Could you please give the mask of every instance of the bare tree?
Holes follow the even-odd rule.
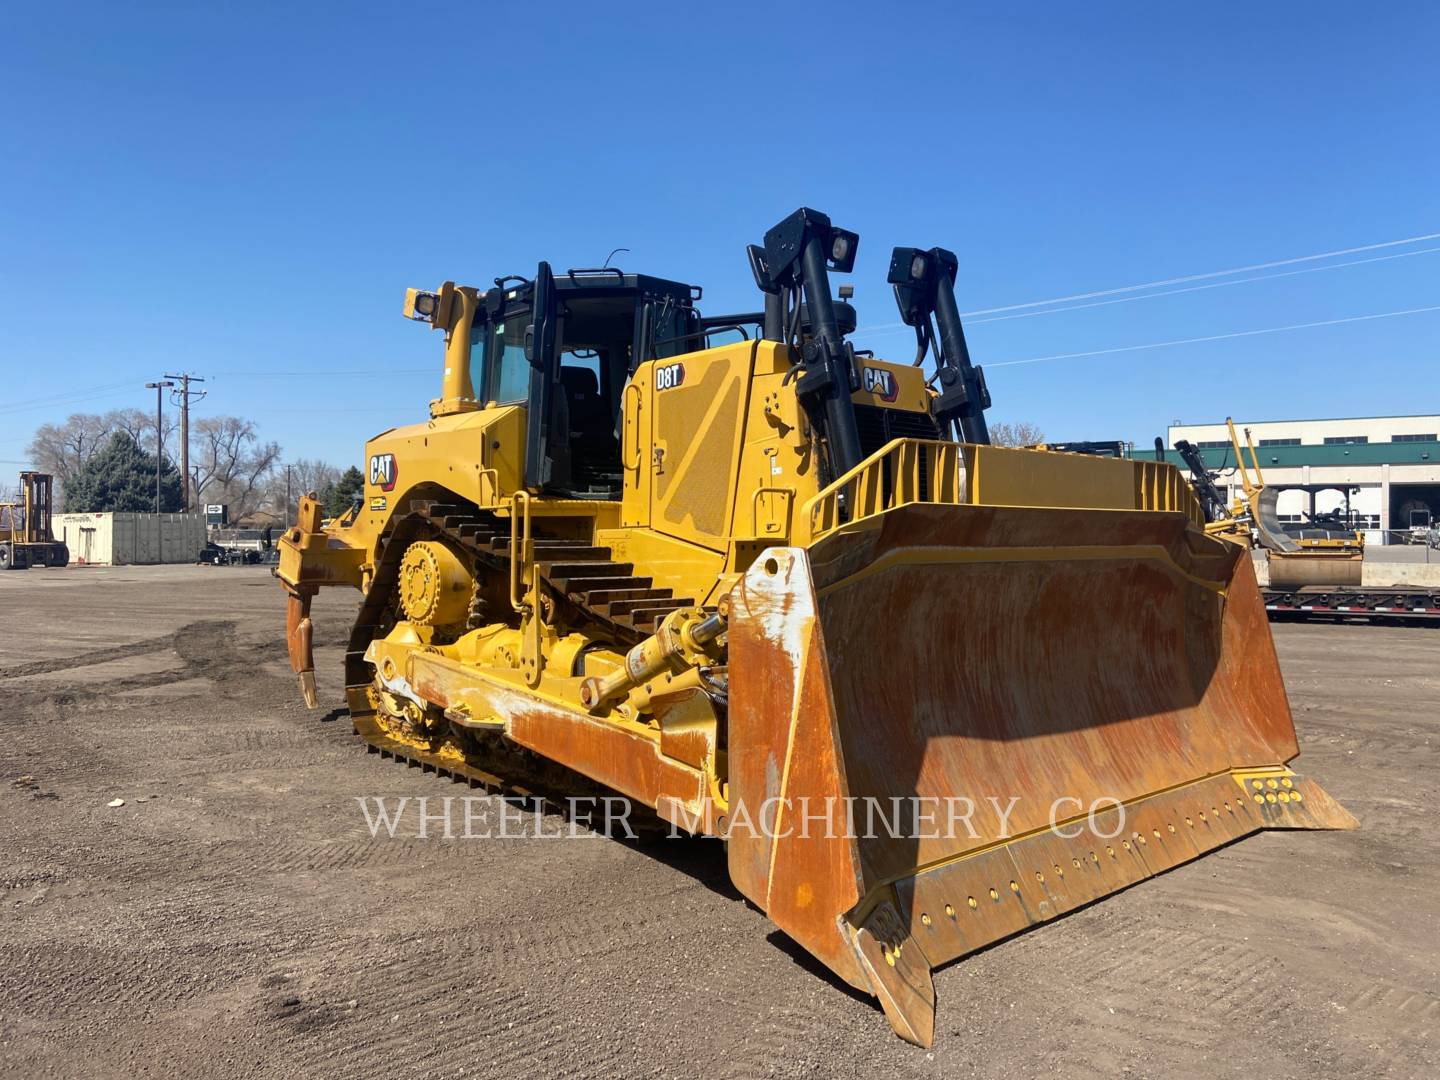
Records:
[[[992,444],[1011,447],[1030,446],[1044,442],[1045,436],[1042,430],[1036,425],[1028,421],[1002,422],[988,424]]]
[[[228,503],[231,521],[238,521],[254,513],[264,505],[274,469],[281,453],[279,443],[259,442],[254,422],[233,416],[216,416],[196,420],[192,427],[192,460],[198,468],[200,489],[206,502]]]
[[[36,469],[54,475],[64,487],[93,454],[105,444],[113,432],[105,417],[93,414],[74,413],[61,424],[47,423],[38,428],[28,448],[28,454]]]
[[[288,464],[289,475],[287,484],[286,465],[277,463],[273,471],[262,508],[280,520],[290,520],[301,496],[311,492],[320,493],[340,478],[341,470],[335,466],[321,460],[300,458]],[[287,516],[287,489],[291,514]]]
[[[51,474],[59,480],[62,489],[89,460],[91,456],[107,444],[111,436],[118,432],[126,433],[140,446],[153,453],[155,446],[155,419],[153,413],[134,408],[113,410],[104,414],[75,413],[71,415],[62,423],[46,423],[37,429],[28,448],[28,453],[37,470]],[[166,416],[164,438],[167,446],[174,428],[173,418]]]
[[[114,410],[105,414],[103,418],[112,433],[118,431],[127,434],[144,450],[153,453],[155,448],[155,415],[153,410],[127,408]],[[162,411],[163,439],[168,455],[172,438],[178,426],[175,408],[168,408]]]

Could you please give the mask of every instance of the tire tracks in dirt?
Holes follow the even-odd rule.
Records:
[[[127,645],[94,650],[76,656],[37,661],[0,668],[0,680],[8,680],[94,666],[122,659],[170,650],[174,648],[178,635],[184,631],[177,631],[173,633]]]

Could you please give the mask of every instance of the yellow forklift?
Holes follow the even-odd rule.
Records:
[[[53,477],[49,474],[33,471],[21,471],[20,476],[20,500],[13,503],[0,503],[0,570],[23,569],[34,566],[64,567],[69,561],[68,546],[54,538],[52,530],[53,496]]]

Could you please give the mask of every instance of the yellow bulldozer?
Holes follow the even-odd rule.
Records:
[[[308,704],[316,705],[310,603],[321,586],[353,586],[364,594],[344,660],[345,697],[357,732],[378,751],[505,790],[617,793],[679,831],[721,837],[734,886],[848,984],[877,997],[898,1035],[923,1046],[934,1039],[933,968],[1264,828],[1351,828],[1355,821],[1312,780],[1292,772],[1296,736],[1249,557],[1240,544],[1208,535],[1197,498],[1172,465],[989,445],[984,374],[969,358],[954,289],[958,260],[945,248],[895,248],[887,278],[917,343],[914,362],[886,362],[852,347],[855,311],[830,275],[852,271],[859,236],[801,208],[747,249],[764,310],[705,317],[698,286],[607,268],[497,278],[488,289],[453,284],[406,293],[405,314],[444,333],[443,390],[425,419],[383,432],[367,443],[364,500],[327,527],[312,496],[279,544],[290,657]]]

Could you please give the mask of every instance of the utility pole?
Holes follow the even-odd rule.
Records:
[[[184,373],[177,375],[165,374],[164,379],[179,379],[180,389],[175,396],[181,409],[180,430],[180,471],[182,479],[182,511],[191,509],[189,457],[189,407],[192,395],[196,401],[203,399],[205,391],[191,392],[190,382],[205,382],[203,378]],[[198,487],[195,495],[198,500]]]
[[[162,423],[163,393],[165,389],[173,388],[176,384],[171,381],[159,381],[146,384],[146,388],[156,389],[157,397],[156,429],[157,433],[156,462],[156,489],[155,508],[157,543],[156,560],[157,564],[163,562],[163,546],[161,514],[162,477],[163,473],[163,430]]]
[[[286,474],[286,499],[284,519],[285,528],[288,530],[290,525],[290,515],[291,497],[292,465],[288,464],[285,466]]]

